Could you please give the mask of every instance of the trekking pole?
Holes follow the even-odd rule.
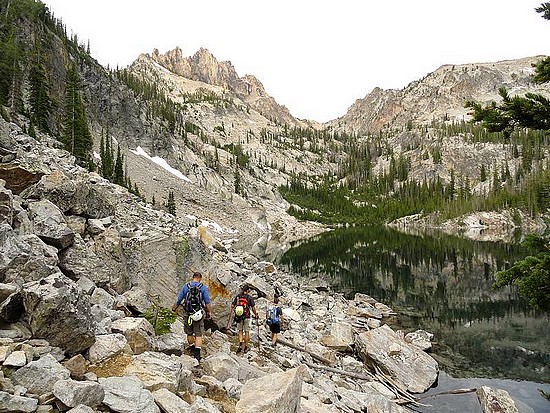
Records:
[[[228,318],[227,324],[225,329],[226,331],[226,335],[229,331],[229,327],[231,320],[231,313],[230,315],[229,313]]]
[[[260,350],[260,325],[259,318],[260,317],[256,316],[257,322],[257,336],[258,350]]]

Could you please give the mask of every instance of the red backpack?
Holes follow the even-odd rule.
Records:
[[[235,308],[242,305],[243,309],[243,314],[239,316],[235,313],[234,318],[236,322],[240,322],[246,318],[249,318],[250,314],[249,303],[247,295],[239,295],[236,297]]]

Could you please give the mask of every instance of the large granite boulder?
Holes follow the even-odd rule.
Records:
[[[43,240],[46,244],[51,245],[59,249],[63,249],[69,246],[73,243],[75,235],[73,231],[67,224],[64,216],[57,206],[48,200],[41,200],[39,201],[31,201],[28,206],[29,216],[33,225],[33,232]]]
[[[63,271],[67,275],[74,279],[78,279],[85,277],[91,280],[98,285],[105,285],[112,281],[116,284],[117,274],[125,273],[124,265],[121,265],[122,257],[120,243],[114,248],[118,253],[119,256],[114,260],[104,254],[100,253],[104,251],[101,241],[91,240],[86,243],[79,234],[76,234],[73,245],[59,252],[59,266]]]
[[[61,273],[55,273],[41,280],[24,284],[22,290],[24,304],[32,333],[36,337],[46,339],[53,345],[61,348],[71,355],[84,351],[92,345],[95,340],[93,319],[89,299],[74,282]]]
[[[19,194],[26,189],[37,183],[44,174],[44,171],[38,170],[34,170],[25,167],[13,162],[14,163],[0,164],[0,179],[5,180],[5,187],[10,190],[15,194]]]
[[[354,339],[352,326],[349,323],[342,321],[338,322],[334,322],[331,327],[330,334],[323,336],[321,341],[322,341],[324,345],[335,350],[344,351],[349,350],[354,343]]]
[[[113,322],[111,327],[113,332],[118,333],[122,333],[126,338],[132,350],[136,354],[140,354],[146,351],[154,350],[154,331],[153,327],[145,318],[137,317],[124,317]]]
[[[236,405],[236,413],[262,412],[263,413],[298,413],[300,410],[300,406],[302,387],[302,377],[305,368],[302,366],[285,372],[269,374],[256,379],[252,379],[248,381],[241,391],[240,399]]]
[[[482,408],[483,413],[518,413],[518,409],[515,404],[514,400],[512,399],[507,391],[500,389],[495,389],[487,386],[479,387],[476,392],[477,396]]]
[[[91,363],[99,363],[124,351],[130,352],[131,350],[128,345],[127,339],[123,334],[117,333],[113,333],[113,334],[97,335],[94,343],[88,350],[88,358]]]
[[[130,362],[124,370],[124,374],[138,377],[142,382],[146,389],[153,391],[163,388],[173,392],[190,391],[193,385],[190,371],[184,369],[181,358],[174,356],[170,356],[162,353],[148,352],[141,353],[143,354],[133,356]]]
[[[0,224],[0,282],[27,281],[38,280],[60,270],[56,266],[58,262],[57,249],[51,246],[46,245],[43,241],[34,234],[20,235],[7,224]]]
[[[68,407],[75,407],[82,404],[88,406],[96,406],[102,403],[105,394],[104,390],[99,383],[91,381],[77,381],[70,379],[66,380],[60,380],[55,383],[52,390],[55,397]]]
[[[105,392],[103,403],[115,412],[122,413],[133,413],[137,412],[144,413],[160,413],[160,409],[156,404],[153,396],[149,390],[143,388],[143,383],[137,377],[131,376],[125,377],[116,377],[100,378],[99,381]]]
[[[385,325],[378,328],[356,335],[355,339],[356,349],[365,363],[375,363],[404,388],[413,393],[422,393],[432,386],[438,375],[438,364],[431,356],[405,341],[402,336],[393,331],[389,326]]]
[[[39,395],[47,393],[52,391],[56,381],[69,379],[70,375],[70,371],[62,365],[50,354],[47,354],[38,360],[33,361],[13,372],[11,379],[14,384],[20,385],[25,387],[29,393]]]
[[[22,193],[21,196],[28,199],[47,199],[56,205],[63,213],[67,214],[84,216],[88,218],[103,218],[114,215],[115,209],[114,205],[109,198],[109,189],[108,185],[101,185],[103,179],[97,175],[91,174],[89,179],[85,179],[73,180],[60,170],[54,170],[49,174],[41,177],[39,182]]]

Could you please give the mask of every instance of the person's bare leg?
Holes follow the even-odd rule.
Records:
[[[238,331],[238,347],[237,352],[239,352],[243,350],[242,346],[243,342],[243,332],[240,328]]]
[[[202,346],[202,336],[198,336],[200,337],[195,337],[194,341],[195,347],[201,348]]]

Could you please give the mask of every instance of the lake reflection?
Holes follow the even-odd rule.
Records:
[[[352,298],[356,292],[366,293],[393,308],[399,315],[397,322],[406,331],[422,328],[435,334],[433,354],[443,370],[456,377],[483,377],[521,379],[550,383],[550,323],[548,315],[536,313],[517,294],[512,287],[493,291],[495,273],[516,260],[525,256],[526,252],[521,246],[494,242],[476,242],[446,235],[410,235],[382,227],[339,229],[294,245],[280,260],[279,264],[306,277],[320,276],[328,280],[333,290]]]

